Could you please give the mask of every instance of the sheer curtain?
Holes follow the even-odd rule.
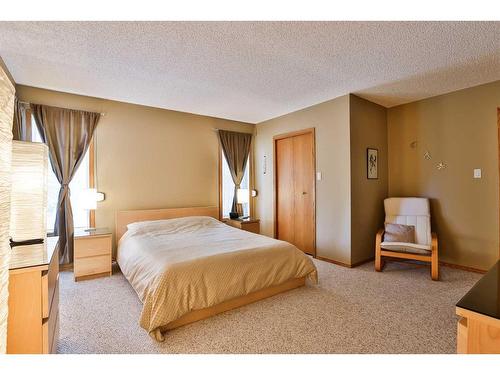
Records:
[[[67,109],[35,104],[31,104],[32,113],[43,142],[49,147],[49,155],[53,171],[61,185],[58,198],[58,205],[54,233],[59,236],[60,263],[64,264],[73,263],[73,248],[74,228],[69,185],[76,171],[80,165],[88,149],[96,126],[100,117],[98,113]]]

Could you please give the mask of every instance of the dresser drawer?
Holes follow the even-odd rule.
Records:
[[[58,337],[58,333],[59,307],[58,309],[59,303],[59,286],[57,285],[55,289],[54,296],[54,300],[52,304],[49,318],[48,323],[48,352],[51,354],[54,343]]]
[[[47,319],[50,310],[59,276],[59,263],[58,250],[57,247],[53,254],[48,270],[43,272],[42,275],[42,317]]]
[[[95,256],[102,255],[107,255],[111,253],[111,236],[102,236],[104,237],[82,238],[75,238],[74,245],[74,254],[75,258],[79,258]]]
[[[44,319],[42,328],[43,332],[43,341],[42,346],[44,354],[50,353],[54,342],[54,338],[57,338],[57,333],[56,331],[59,312],[58,309],[59,289],[57,285],[54,294],[54,302],[48,318]]]
[[[53,334],[50,352],[52,354],[56,354],[57,352],[57,344],[59,337],[59,323],[60,319],[59,318],[59,314],[57,314],[56,319],[54,331],[54,336]]]
[[[74,262],[74,276],[77,277],[90,275],[108,272],[111,272],[111,254],[103,255],[81,258]]]

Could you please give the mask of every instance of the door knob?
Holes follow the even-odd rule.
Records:
[[[306,195],[308,193],[306,192],[302,192],[302,195]]]

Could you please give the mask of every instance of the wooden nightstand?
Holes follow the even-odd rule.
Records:
[[[248,218],[250,219],[224,219],[223,222],[230,226],[244,230],[258,234],[260,234],[260,220],[258,219]]]
[[[106,229],[97,229],[94,231],[88,232],[81,230],[75,230],[74,241],[74,260],[73,264],[74,276],[75,281],[104,276],[111,276],[112,272],[112,233]]]

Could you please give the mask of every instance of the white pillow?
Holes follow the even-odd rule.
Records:
[[[164,231],[168,232],[173,231],[177,231],[189,229],[193,230],[203,227],[217,226],[221,224],[216,218],[205,216],[191,216],[179,218],[158,220],[134,222],[127,225],[127,231],[134,233],[142,233]]]

